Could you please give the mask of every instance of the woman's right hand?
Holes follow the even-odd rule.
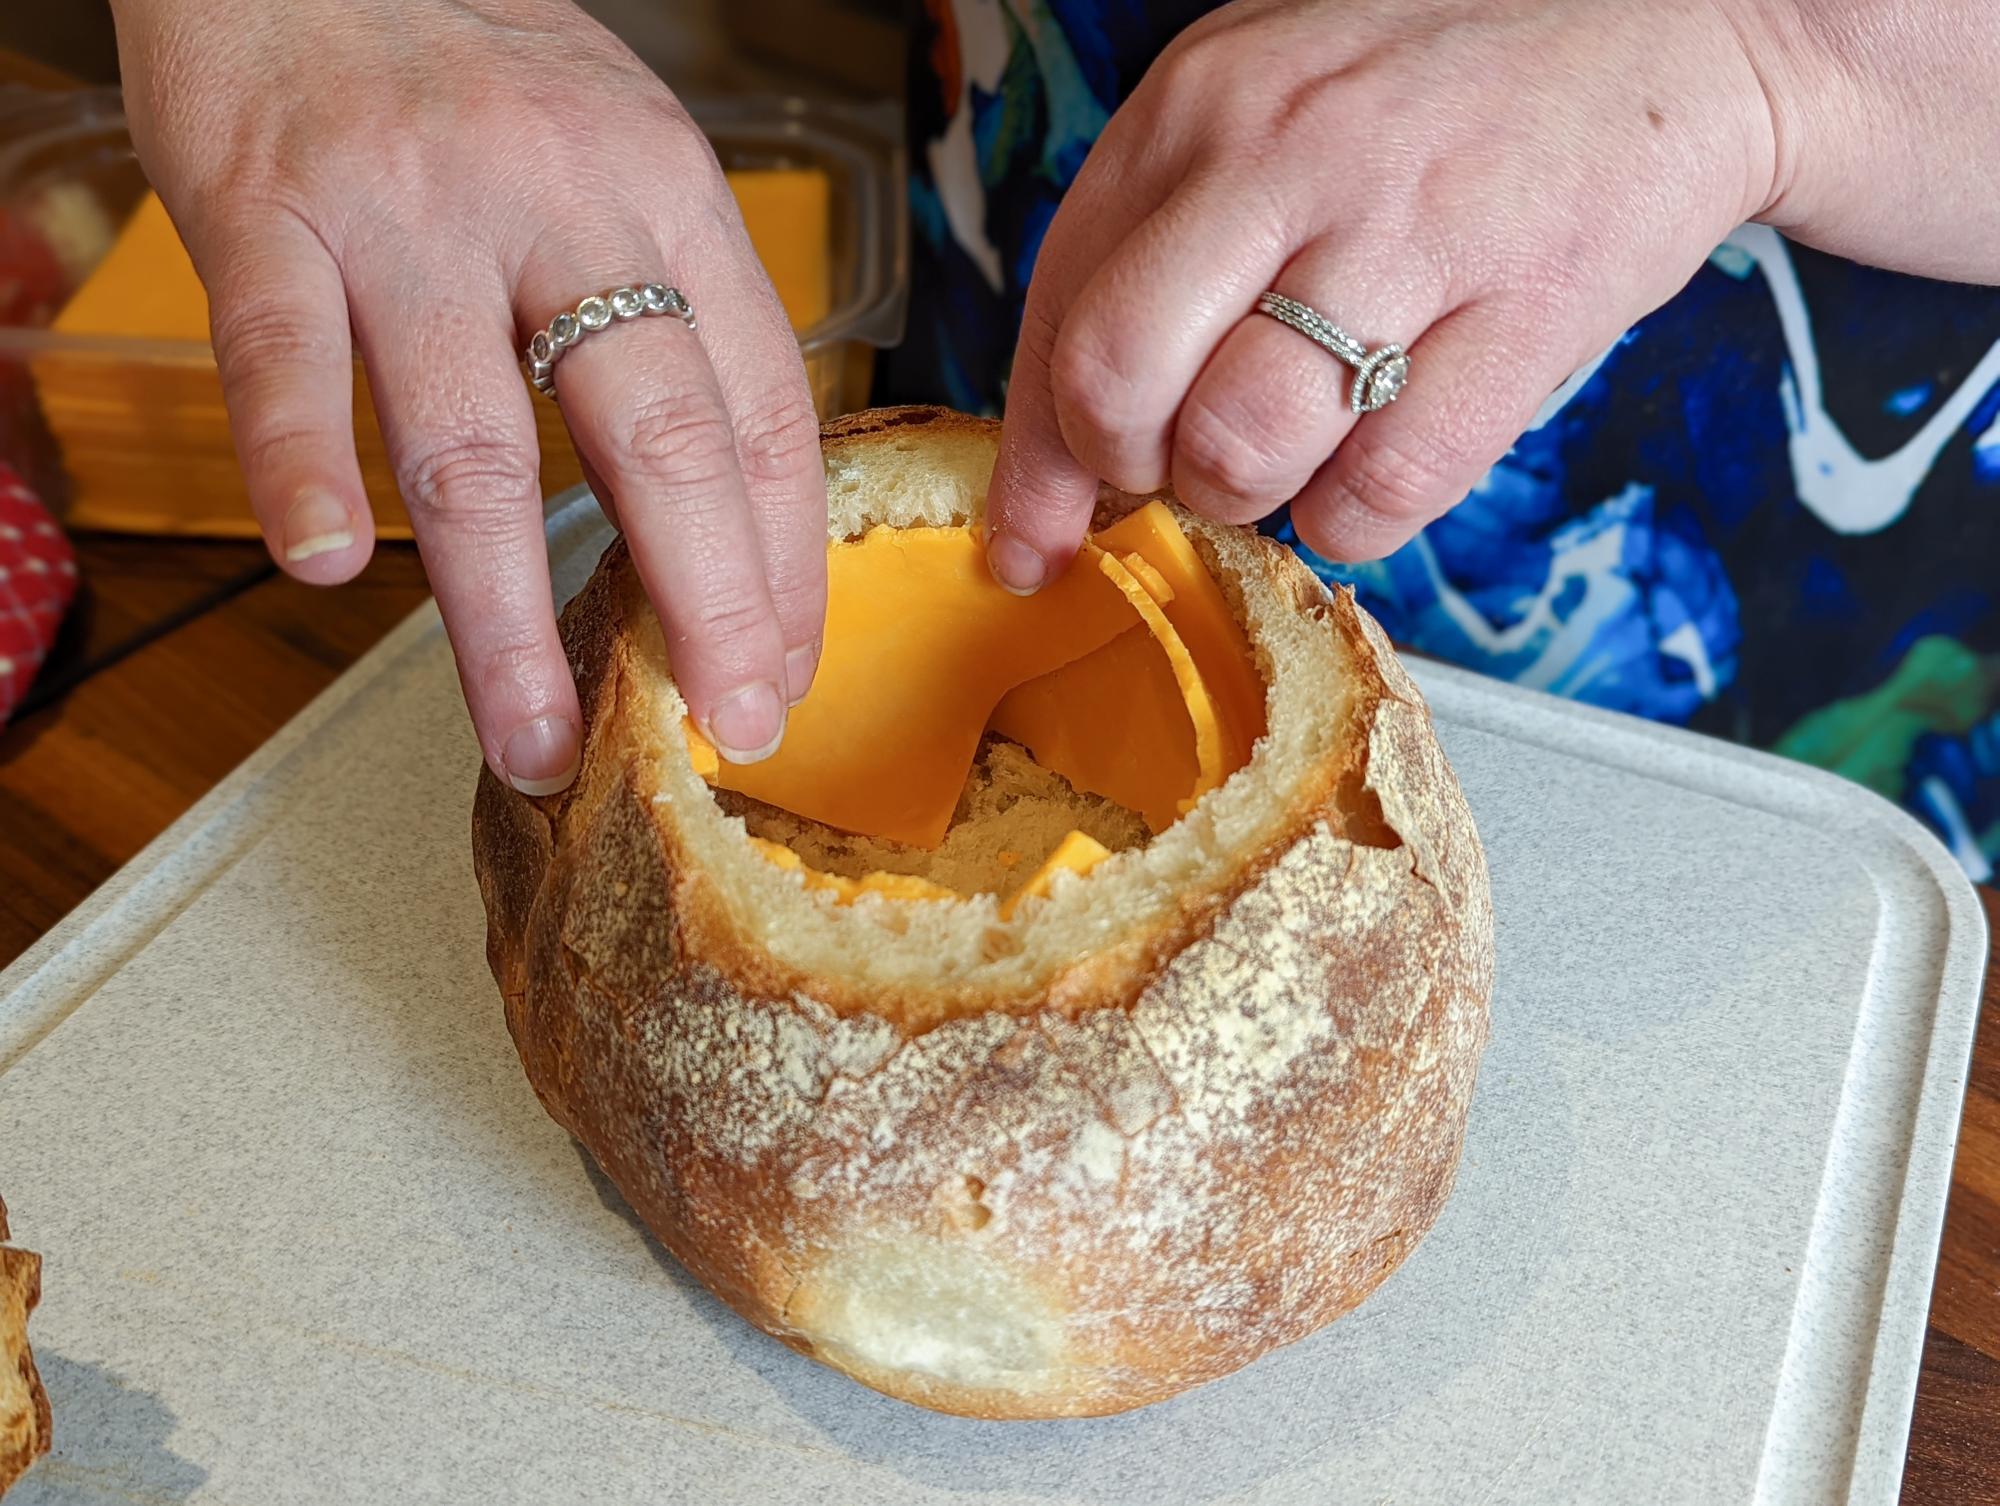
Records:
[[[675,318],[643,318],[582,340],[555,368],[564,414],[599,496],[612,506],[665,628],[675,673],[699,725],[725,755],[745,762],[771,752],[817,664],[825,594],[825,499],[813,405],[792,331],[751,247],[713,151],[666,88],[607,32],[562,0],[114,0],[129,116],[137,147],[209,290],[215,351],[252,502],[273,556],[296,578],[324,585],[350,579],[366,563],[374,536],[351,433],[352,355],[364,359],[384,437],[451,640],[484,756],[496,774],[529,794],[553,793],[573,777],[581,744],[579,706],[554,621],[543,538],[533,401],[517,363],[527,335],[585,296],[619,284],[661,281],[683,289],[699,318],[699,335]]]

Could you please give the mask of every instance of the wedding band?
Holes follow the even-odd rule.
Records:
[[[1370,353],[1359,341],[1311,307],[1274,291],[1265,291],[1257,300],[1256,309],[1301,333],[1356,371],[1348,402],[1355,415],[1376,411],[1395,400],[1407,384],[1410,360],[1400,344],[1387,344]]]
[[[616,323],[653,315],[670,314],[681,319],[690,330],[696,327],[694,312],[685,297],[676,289],[655,281],[638,286],[624,286],[582,299],[574,309],[557,314],[546,328],[535,333],[523,354],[530,382],[538,392],[556,399],[553,372],[558,359],[585,336]]]

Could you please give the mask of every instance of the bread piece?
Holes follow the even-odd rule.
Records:
[[[482,773],[473,823],[475,861],[489,917],[489,957],[529,1079],[549,1112],[587,1147],[677,1259],[742,1315],[779,1339],[879,1390],[942,1411],[997,1419],[1102,1414],[1169,1397],[1310,1333],[1362,1300],[1432,1226],[1452,1183],[1487,1023],[1493,947],[1486,870],[1471,818],[1417,692],[1371,619],[1271,541],[1178,514],[1250,635],[1267,686],[1266,731],[1249,763],[1158,835],[1134,834],[1086,876],[1066,875],[1005,923],[990,892],[959,901],[829,900],[761,856],[691,765],[659,632],[622,545],[610,550],[562,623],[588,723],[580,777],[564,795],[530,801]],[[977,522],[996,449],[997,426],[934,409],[860,413],[823,432],[834,540],[889,526]],[[1107,492],[1100,523],[1135,504]]]
[[[40,1260],[37,1255],[11,1246],[5,1204],[0,1201],[0,1493],[4,1493],[50,1446],[52,1432],[51,1409],[28,1344],[27,1321],[40,1298]]]

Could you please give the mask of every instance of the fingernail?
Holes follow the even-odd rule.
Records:
[[[564,717],[545,716],[522,725],[507,738],[501,754],[510,784],[522,794],[537,797],[555,794],[568,787],[577,773],[581,746],[575,725]]]
[[[775,684],[759,682],[739,689],[715,704],[709,712],[707,734],[721,756],[735,764],[755,763],[768,757],[776,750],[784,730],[786,709]]]
[[[1043,585],[1047,572],[1047,566],[1041,555],[1026,543],[1010,535],[1002,534],[993,537],[988,543],[987,556],[990,570],[999,584],[1012,593],[1021,596],[1031,595]]]
[[[320,489],[309,489],[299,494],[285,517],[283,544],[285,561],[295,563],[349,547],[354,541],[351,518],[347,506],[331,493]]]
[[[817,643],[793,648],[786,656],[787,695],[788,703],[794,707],[805,697],[811,685],[819,662],[821,650]]]

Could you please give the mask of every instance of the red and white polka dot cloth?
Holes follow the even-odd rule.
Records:
[[[53,641],[76,586],[77,571],[72,549],[39,499],[12,468],[0,463],[0,725],[4,725],[28,689]]]

